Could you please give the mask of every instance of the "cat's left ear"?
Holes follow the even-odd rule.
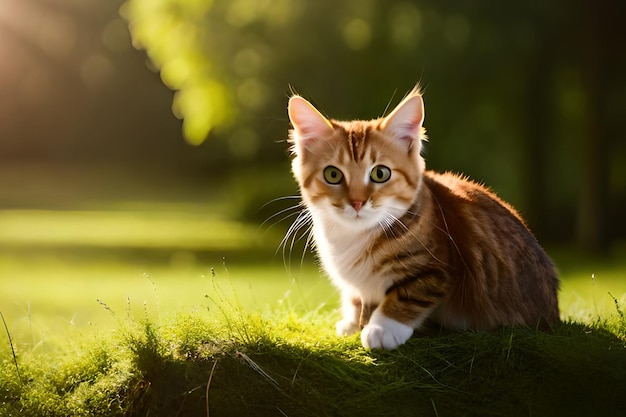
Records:
[[[419,147],[422,134],[422,128],[424,117],[424,106],[422,96],[418,93],[413,93],[404,99],[388,116],[384,118],[381,124],[382,130],[395,140],[405,144],[409,150],[416,145]]]
[[[328,136],[332,134],[334,129],[330,121],[323,116],[315,107],[302,97],[298,96],[294,96],[289,99],[288,111],[289,117],[294,129],[292,134],[292,138],[296,144],[296,151],[300,146],[307,147],[315,141]]]

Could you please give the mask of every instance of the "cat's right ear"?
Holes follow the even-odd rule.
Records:
[[[405,98],[388,116],[383,119],[381,126],[384,131],[397,141],[404,144],[409,150],[416,144],[418,150],[423,133],[424,107],[423,100],[417,88]]]
[[[293,128],[292,135],[292,139],[295,143],[295,149],[296,153],[303,148],[307,148],[317,140],[332,134],[334,129],[330,121],[323,116],[315,107],[302,97],[296,95],[291,97],[289,101],[288,110],[289,117]]]

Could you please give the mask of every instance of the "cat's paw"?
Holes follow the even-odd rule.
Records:
[[[344,319],[336,323],[336,331],[337,335],[342,336],[346,336],[351,335],[357,333],[360,329],[359,324],[349,319]]]
[[[363,329],[361,335],[361,340],[364,347],[370,349],[381,349],[392,350],[403,344],[412,336],[414,329],[410,326],[406,325],[383,315],[380,311],[376,310],[369,323]]]

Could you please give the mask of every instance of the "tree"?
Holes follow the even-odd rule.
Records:
[[[624,35],[613,28],[625,6],[617,2],[553,2],[531,1],[525,3],[383,0],[358,1],[250,0],[128,0],[123,11],[131,27],[135,44],[146,49],[165,83],[176,92],[173,108],[176,115],[184,119],[184,133],[190,142],[200,143],[210,134],[224,139],[237,155],[267,162],[277,157],[274,141],[286,138],[285,107],[290,85],[316,103],[326,113],[339,118],[376,117],[385,112],[381,103],[397,100],[420,79],[425,86],[426,124],[432,139],[425,151],[431,168],[461,171],[489,184],[506,199],[519,206],[542,238],[562,239],[574,237],[576,226],[579,241],[589,249],[605,249],[610,243],[607,212],[616,184],[609,188],[611,167],[616,165],[609,153],[620,136],[614,105],[610,105],[615,88],[625,88],[620,75]],[[580,193],[578,204],[572,200]]]

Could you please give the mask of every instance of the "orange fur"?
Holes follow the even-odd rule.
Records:
[[[292,165],[305,205],[311,214],[316,248],[323,266],[342,294],[344,317],[336,326],[339,333],[348,334],[362,329],[362,340],[365,347],[396,348],[428,319],[448,328],[492,329],[505,325],[545,325],[559,320],[557,297],[558,279],[552,263],[516,211],[484,186],[450,173],[440,174],[425,170],[420,150],[425,131],[422,126],[424,111],[420,90],[413,90],[388,117],[374,120],[341,122],[327,119],[302,98],[296,96],[290,100],[289,113],[294,129],[291,133],[294,157]],[[330,183],[324,173],[330,166],[335,172]]]

